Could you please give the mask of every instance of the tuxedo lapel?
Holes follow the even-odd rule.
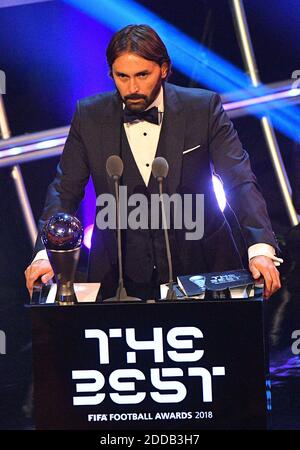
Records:
[[[112,101],[108,105],[104,115],[101,127],[101,147],[102,149],[101,154],[102,162],[102,166],[106,174],[107,182],[111,193],[115,193],[113,180],[110,178],[106,172],[106,162],[108,157],[112,155],[116,155],[120,156],[121,136],[122,103],[116,91],[112,96]]]
[[[156,155],[165,157],[169,166],[169,173],[166,182],[169,194],[176,192],[180,181],[184,145],[185,125],[185,116],[183,107],[173,87],[166,83],[164,87],[164,115],[161,132]]]

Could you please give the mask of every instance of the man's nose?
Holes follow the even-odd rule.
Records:
[[[136,79],[130,79],[129,84],[129,88],[130,94],[135,93],[137,93],[139,91],[139,87]]]

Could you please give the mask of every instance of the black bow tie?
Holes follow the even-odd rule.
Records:
[[[150,122],[158,125],[159,123],[158,107],[153,107],[147,110],[139,112],[140,111],[132,111],[125,107],[123,111],[123,119],[124,123],[133,122],[137,120],[142,120]]]

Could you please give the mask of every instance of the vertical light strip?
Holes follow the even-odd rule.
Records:
[[[253,86],[256,87],[260,85],[258,70],[256,66],[255,58],[250,36],[249,29],[246,21],[245,12],[242,4],[240,0],[233,0],[233,9],[235,14],[236,22],[240,36],[240,40],[242,45],[242,53],[244,60],[246,66],[250,76]]]
[[[291,187],[289,181],[282,159],[279,147],[272,124],[269,118],[265,116],[261,118],[261,122],[263,131],[272,162],[277,178],[281,192],[287,211],[292,226],[296,226],[299,222],[298,216],[293,204],[291,196]],[[256,87],[260,84],[257,67],[250,36],[244,8],[242,0],[231,0],[232,8],[236,25],[236,29],[243,56],[246,69],[249,73],[253,86]]]
[[[30,238],[33,248],[37,237],[37,229],[33,215],[31,207],[24,182],[20,167],[19,165],[14,165],[11,171],[11,175],[14,181],[18,197],[22,210],[24,218]]]
[[[5,109],[2,95],[0,93],[0,134],[2,139],[9,139],[11,136],[10,130],[8,124],[6,113]]]
[[[290,213],[290,220],[293,226],[295,226],[299,223],[299,219],[293,205],[291,197],[292,192],[289,183],[285,183],[288,179],[283,162],[281,158],[281,154],[277,152],[276,143],[277,143],[276,138],[274,134],[274,130],[267,117],[262,117],[261,121],[268,147],[274,156],[273,164],[275,169],[287,207],[287,208]]]

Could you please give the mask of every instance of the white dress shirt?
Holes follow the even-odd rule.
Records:
[[[152,163],[155,157],[159,140],[164,110],[163,88],[161,88],[159,94],[155,100],[147,109],[151,108],[154,106],[158,107],[159,117],[159,125],[142,120],[129,123],[124,123],[124,127],[129,144],[137,166],[147,187],[151,175]],[[284,261],[282,259],[275,256],[275,250],[271,245],[263,243],[259,243],[253,245],[248,248],[248,256],[249,260],[256,256],[267,256],[273,260],[275,265],[278,266]],[[41,250],[36,255],[33,262],[40,259],[48,259],[46,250]]]
[[[130,123],[124,123],[124,127],[129,144],[137,166],[146,185],[148,185],[151,174],[151,167],[156,154],[161,128],[163,112],[164,112],[163,89],[161,88],[159,95],[151,105],[147,109],[154,107],[154,106],[158,108],[159,116],[159,125],[148,122],[143,120]]]

